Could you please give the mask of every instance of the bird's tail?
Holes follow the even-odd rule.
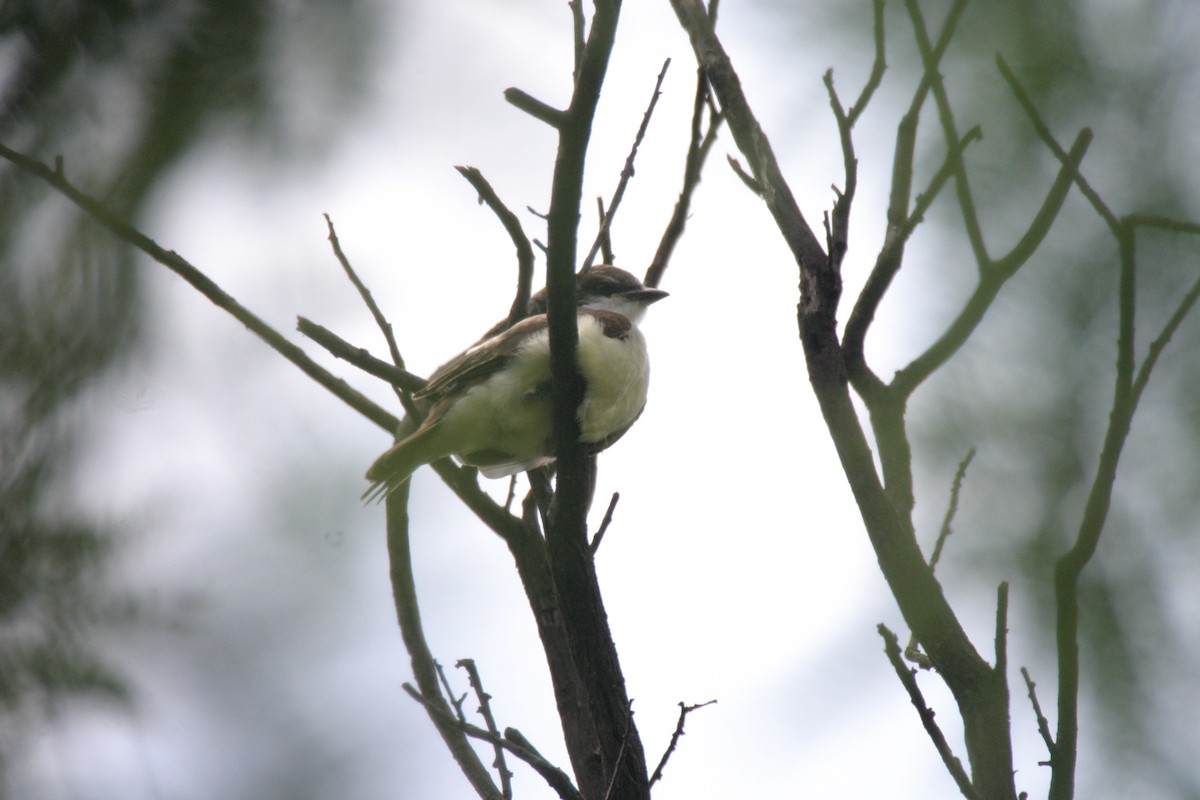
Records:
[[[367,471],[366,478],[372,483],[362,497],[367,500],[381,499],[409,480],[413,472],[422,465],[447,455],[440,444],[439,425],[435,424],[423,427],[399,441],[375,461]]]

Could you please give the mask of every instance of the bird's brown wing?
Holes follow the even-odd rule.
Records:
[[[433,373],[424,388],[413,397],[435,404],[449,395],[461,393],[466,387],[481,382],[505,366],[515,356],[525,338],[547,328],[547,315],[541,314],[527,318],[500,334],[475,345],[449,361]]]

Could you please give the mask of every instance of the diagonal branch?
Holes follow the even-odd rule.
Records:
[[[510,327],[526,317],[528,313],[529,300],[532,292],[532,281],[534,262],[534,256],[531,244],[517,216],[504,204],[488,181],[476,167],[456,166],[455,169],[478,191],[480,202],[488,206],[497,217],[509,235],[517,253],[518,269],[517,289],[504,327]]]
[[[383,314],[370,291],[361,280],[343,251],[332,220],[329,214],[323,214],[327,224],[328,238],[335,256],[344,272],[363,300],[385,339],[394,365],[399,371],[404,371],[405,363],[395,338],[392,326]],[[407,413],[413,413],[412,398],[407,394],[413,390],[403,389],[401,385],[393,383],[397,396]]]
[[[927,705],[912,670],[904,664],[896,634],[881,623],[877,628],[885,646],[885,654],[909,696],[911,702],[917,710],[922,724],[934,745],[946,768],[956,782],[962,795],[969,800],[979,800],[979,796],[974,787],[961,762],[954,754],[948,742],[936,722],[934,713]]]
[[[683,233],[690,210],[691,199],[700,181],[704,164],[717,136],[723,117],[712,103],[709,87],[703,68],[697,68],[697,83],[691,125],[691,135],[685,160],[683,184],[678,198],[654,256],[646,272],[644,282],[649,288],[659,286],[675,247]],[[708,118],[707,128],[702,130],[702,123],[707,110]]]
[[[926,379],[946,362],[965,342],[979,325],[999,291],[1024,262],[1009,261],[1007,256],[1001,263],[1003,268],[989,269],[982,273],[974,290],[955,319],[935,342],[906,366],[897,372],[891,385],[900,396],[907,397]],[[1091,143],[1091,132],[1085,128],[1078,134],[1042,204],[1018,246],[1026,259],[1040,242],[1056,217],[1074,180],[1074,173]]]
[[[468,672],[468,680],[479,702],[479,712],[484,719],[488,732],[499,740],[500,736],[490,705],[491,696],[483,688],[481,676],[473,659],[461,659],[455,664]],[[499,774],[501,786],[501,792],[504,800],[511,800],[513,795],[511,782],[512,774],[505,761],[503,744],[497,742],[493,742],[495,761],[493,765]],[[460,720],[463,715],[459,714]]]
[[[656,81],[652,95],[635,136],[630,151],[620,174],[617,186],[607,208],[604,212],[602,222],[592,245],[582,262],[581,271],[585,271],[591,267],[603,243],[607,240],[613,219],[622,200],[627,186],[634,173],[634,164],[638,150],[646,133],[655,108],[661,95],[661,88],[671,61],[669,57],[664,62]]]
[[[227,312],[299,369],[348,405],[389,433],[395,430],[398,419],[318,364],[301,349],[236,300],[204,273],[175,252],[164,249],[119,215],[111,211],[98,200],[77,188],[68,181],[60,168],[53,169],[39,161],[0,144],[0,156],[45,182],[66,197],[119,238],[140,250],[179,276],[218,307]]]
[[[684,734],[684,728],[687,715],[694,711],[716,703],[715,699],[701,703],[689,705],[682,702],[679,703],[680,712],[675,730],[672,734],[668,745],[650,779],[651,787],[662,778],[665,767],[671,756],[675,751],[681,738]]]
[[[423,705],[431,715],[439,716],[449,724],[457,725],[465,735],[507,750],[535,770],[559,796],[563,800],[584,800],[582,796],[564,772],[549,761],[515,728],[506,728],[504,736],[455,718],[444,706],[433,701],[412,685],[404,684],[403,688],[415,700]]]
[[[302,334],[324,348],[332,355],[372,375],[381,379],[405,393],[419,392],[425,385],[426,381],[418,376],[372,355],[364,348],[354,346],[324,327],[302,316],[297,318],[297,330]]]
[[[938,69],[940,57],[930,40],[924,18],[917,0],[905,0],[905,5],[913,25],[916,42],[925,67],[925,74],[933,93],[946,144],[952,148],[961,138],[957,130],[944,82]],[[954,160],[955,182],[964,224],[971,247],[980,270],[984,270],[992,264],[987,252],[965,164],[960,157]],[[947,16],[954,21],[966,5],[966,0],[958,0]]]

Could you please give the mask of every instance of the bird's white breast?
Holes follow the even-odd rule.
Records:
[[[586,385],[585,398],[579,412],[582,442],[595,443],[629,427],[636,420],[645,404],[648,390],[649,362],[645,340],[637,326],[632,324],[623,337],[606,336],[602,323],[587,315],[581,315],[579,322],[578,364]]]

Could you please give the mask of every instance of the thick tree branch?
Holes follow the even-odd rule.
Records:
[[[604,609],[587,537],[586,516],[591,500],[594,464],[580,445],[577,413],[584,391],[576,360],[577,339],[575,292],[575,271],[585,162],[595,112],[615,38],[620,9],[619,0],[596,0],[589,31],[577,64],[575,87],[569,107],[558,121],[559,144],[552,181],[547,236],[547,292],[557,480],[553,499],[547,514],[546,551],[561,627],[540,627],[552,673],[559,671],[554,683],[569,753],[581,792],[587,797],[602,798],[611,784],[617,797],[634,800],[648,798],[645,758],[637,730],[632,721],[626,689]],[[551,654],[550,648],[564,644],[560,638],[550,642],[550,637],[565,637],[566,651]],[[562,652],[569,654],[570,664],[561,660]]]

